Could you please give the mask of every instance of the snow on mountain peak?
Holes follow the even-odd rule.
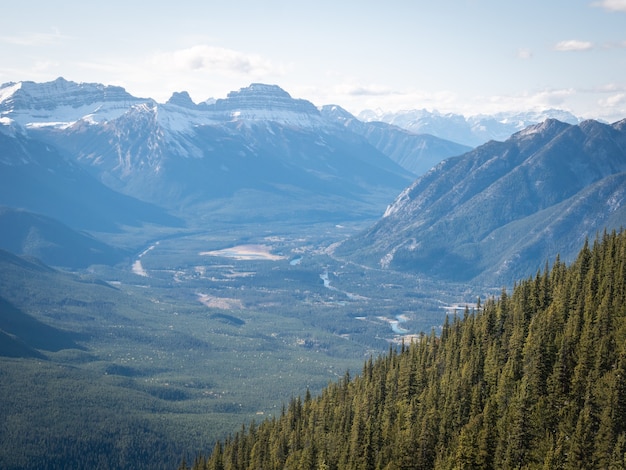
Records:
[[[254,83],[249,86],[229,93],[226,99],[217,100],[212,108],[219,114],[236,121],[272,121],[300,127],[318,127],[326,124],[319,111],[311,102],[301,99],[294,99],[285,91],[277,85],[270,85]]]
[[[87,121],[96,122],[113,119],[120,116],[132,105],[147,100],[133,97],[121,87],[90,83],[79,83],[68,81],[63,78],[58,78],[52,82],[38,83],[30,81],[4,84],[0,88],[0,117],[9,117],[22,126],[31,127],[53,126],[58,127],[65,127],[83,118]]]
[[[15,82],[11,82],[0,85],[0,104],[8,100],[21,88],[22,84],[21,82],[16,83]]]
[[[24,127],[54,127],[65,128],[79,121],[92,124],[117,119],[136,105],[144,103],[156,104],[155,100],[134,97],[120,87],[91,83],[78,83],[59,78],[51,82],[39,83],[27,81],[16,83],[7,83],[0,86],[0,118],[7,118]],[[159,106],[159,121],[172,130],[184,133],[196,125],[229,121],[270,121],[297,127],[322,127],[326,125],[317,108],[309,101],[293,98],[279,86],[254,83],[249,86],[229,93],[226,99],[211,100],[198,104],[194,103],[187,92],[177,92],[164,104]]]

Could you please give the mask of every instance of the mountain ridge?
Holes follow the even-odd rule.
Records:
[[[461,156],[445,160],[406,188],[387,209],[381,219],[366,231],[336,247],[336,255],[368,262],[379,266],[468,281],[508,285],[516,275],[541,268],[541,263],[563,247],[562,258],[568,261],[574,255],[571,248],[584,237],[607,228],[620,228],[626,218],[625,206],[626,138],[623,120],[610,126],[590,120],[577,125],[548,120],[517,133],[505,142],[489,142]],[[546,226],[566,219],[566,214],[577,213],[550,243]],[[551,215],[538,224],[536,216],[543,212]],[[530,241],[526,234],[544,233]],[[595,208],[586,214],[581,207]],[[514,254],[510,250],[510,243],[517,246]],[[588,221],[584,227],[575,222]],[[506,226],[517,227],[515,233]]]
[[[375,214],[403,187],[412,180],[412,174],[359,136],[345,130],[325,118],[312,103],[292,97],[278,86],[254,83],[212,103],[194,104],[186,92],[175,93],[166,104],[138,99],[132,102],[122,114],[97,114],[108,107],[93,98],[92,109],[79,106],[71,109],[73,115],[63,106],[58,117],[49,112],[39,122],[35,112],[29,121],[24,110],[12,107],[10,99],[19,89],[4,90],[1,111],[5,124],[13,122],[29,136],[56,147],[63,155],[77,163],[109,188],[135,198],[173,210],[188,209],[187,219],[196,219],[197,212],[208,213],[221,201],[229,207],[230,217],[243,214],[269,219],[284,218],[286,214],[325,213],[334,219],[361,217],[363,213]],[[276,203],[250,210],[263,196]],[[59,84],[71,90],[80,90],[81,86],[59,79]],[[34,109],[33,105],[26,103],[24,109]]]
[[[403,110],[395,112],[387,112],[378,110],[365,110],[357,114],[358,119],[367,122],[379,121],[391,124],[418,134],[424,133],[473,147],[483,144],[491,140],[505,140],[513,134],[527,127],[544,121],[548,119],[554,119],[571,124],[579,124],[583,120],[567,111],[556,109],[548,109],[540,111],[520,112],[500,112],[492,115],[482,114],[466,116],[453,113],[441,113],[437,111],[429,111],[425,109],[416,109],[414,110]]]

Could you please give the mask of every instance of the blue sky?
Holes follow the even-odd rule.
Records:
[[[225,97],[227,93],[255,82],[278,84],[296,98],[306,98],[316,105],[337,104],[354,113],[367,109],[422,109],[471,114],[542,109],[552,107],[570,110],[578,116],[613,121],[626,117],[626,0],[419,0],[355,1],[349,0],[283,1],[273,0],[159,1],[20,1],[3,5],[0,16],[0,82],[29,80],[46,81],[62,76],[73,81],[121,85],[134,95],[165,102],[173,92],[187,90],[195,102]]]

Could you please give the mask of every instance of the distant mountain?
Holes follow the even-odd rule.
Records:
[[[369,143],[403,167],[417,176],[421,175],[446,158],[459,155],[472,149],[471,147],[446,140],[427,134],[416,134],[396,126],[382,122],[364,122],[358,119],[339,106],[331,105],[322,107],[321,111],[323,116],[344,126],[351,131],[366,138]]]
[[[619,228],[626,224],[626,119],[609,126],[592,120],[573,126],[552,119],[515,134],[505,142],[489,142],[461,156],[448,159],[417,180],[399,195],[378,223],[363,233],[345,242],[336,249],[336,254],[376,266],[410,271],[452,280],[479,282],[492,285],[508,285],[516,278],[532,274],[559,253],[562,260],[571,260],[586,237],[593,237],[605,228]]]
[[[371,217],[382,211],[389,200],[412,180],[414,176],[359,135],[325,118],[315,106],[308,101],[295,99],[276,85],[253,84],[212,103],[194,104],[186,92],[175,93],[167,103],[159,104],[149,99],[134,98],[117,88],[90,84],[77,84],[60,79],[46,84],[23,83],[7,85],[0,89],[0,113],[5,124],[21,127],[29,138],[43,141],[74,162],[112,190],[185,214],[188,220],[216,217],[222,220],[282,220],[287,217],[305,220],[320,220]],[[37,99],[42,96],[46,96],[44,112]],[[60,104],[55,107],[55,93]]]
[[[74,268],[84,268],[94,264],[114,264],[124,259],[129,254],[122,250],[109,246],[85,233],[80,233],[53,219],[25,211],[0,206],[0,248],[15,254],[32,256],[40,259],[45,263],[50,265]]]
[[[537,112],[511,113],[499,113],[492,115],[477,115],[466,117],[460,114],[432,112],[424,110],[410,110],[395,112],[384,112],[368,110],[359,113],[357,118],[365,122],[380,121],[388,123],[418,134],[424,133],[473,147],[477,146],[492,140],[502,141],[507,139],[514,133],[522,130],[531,125],[537,124],[549,119],[553,119],[572,124],[580,123],[581,119],[566,111],[553,109]]]
[[[98,122],[115,118],[127,111],[130,106],[152,100],[136,98],[126,92],[123,88],[93,83],[76,83],[59,78],[51,82],[39,83],[28,81],[6,83],[0,86],[0,114],[4,119],[4,124],[13,121],[23,126],[65,126],[79,119],[91,122]]]
[[[144,223],[153,223],[180,226],[182,222],[162,209],[155,206],[121,194],[108,188],[87,172],[78,164],[62,154],[53,146],[31,137],[23,128],[0,124],[0,205],[23,209],[52,217],[76,229],[102,231],[117,231],[123,225],[140,225]]]

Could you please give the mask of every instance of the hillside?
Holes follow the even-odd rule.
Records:
[[[626,120],[609,125],[593,121],[572,125],[552,119],[513,135],[504,142],[491,142],[463,155],[446,160],[418,179],[398,196],[379,221],[367,230],[345,242],[334,251],[338,256],[372,266],[411,272],[443,279],[497,286],[512,285],[515,279],[534,272],[558,253],[568,262],[574,259],[583,240],[607,228],[620,229],[626,219]]]
[[[294,398],[278,417],[244,428],[223,443],[218,443],[209,459],[197,458],[192,469],[302,468],[355,469],[561,468],[566,469],[623,468],[626,463],[626,319],[623,307],[626,301],[626,232],[606,234],[592,246],[585,243],[575,262],[569,268],[557,258],[552,267],[518,284],[511,294],[503,291],[498,300],[491,298],[458,316],[447,317],[441,331],[421,336],[418,341],[365,363],[361,375],[352,379],[347,372],[342,380],[331,384],[317,397]]]
[[[35,257],[49,265],[76,268],[86,268],[93,264],[114,264],[123,260],[128,254],[124,250],[112,247],[94,238],[86,233],[75,231],[55,220],[50,218],[22,210],[18,210],[0,206],[0,225],[4,228],[0,233],[0,248],[19,255],[25,255]]]
[[[52,145],[47,144],[25,132],[0,123],[0,205],[30,211],[58,220],[74,229],[98,231],[119,231],[122,226],[136,226],[144,224],[161,224],[179,227],[183,224],[180,219],[169,214],[163,209],[117,192],[104,185],[77,163],[68,158]]]

